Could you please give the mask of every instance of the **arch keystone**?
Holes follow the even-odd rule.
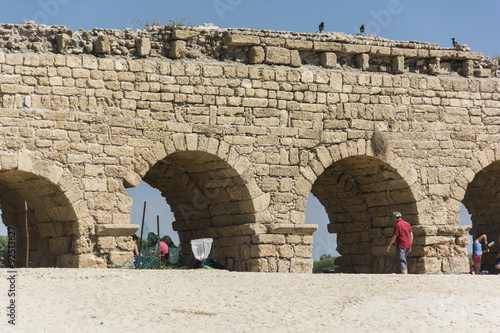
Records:
[[[21,150],[18,154],[18,161],[17,166],[18,170],[28,172],[33,172],[33,162],[32,158],[33,158],[31,153],[25,150]]]
[[[210,137],[208,140],[206,152],[213,155],[217,155],[218,150],[219,146],[219,140],[215,139],[217,138]]]
[[[185,135],[182,133],[176,133],[172,135],[172,141],[176,151],[184,151],[186,150],[186,146]]]
[[[198,135],[196,134],[187,134],[185,135],[186,145],[186,149],[189,150],[193,151],[198,150]]]

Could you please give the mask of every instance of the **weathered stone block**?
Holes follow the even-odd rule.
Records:
[[[417,57],[418,53],[418,50],[416,49],[404,48],[391,48],[391,55],[394,56],[402,56],[408,58],[413,58]]]
[[[391,49],[390,47],[380,46],[372,46],[370,50],[370,55],[379,56],[390,56],[391,54]]]
[[[471,60],[467,60],[462,63],[462,75],[466,77],[473,76],[474,72],[473,65],[473,61]]]
[[[264,62],[265,58],[265,52],[263,47],[259,46],[254,46],[256,47],[251,47],[249,51],[249,63],[252,64],[260,64]]]
[[[177,29],[179,30],[174,30],[172,34],[172,38],[175,40],[188,40],[194,37],[199,35],[199,33],[198,31],[190,30],[183,30]]]
[[[322,52],[324,53],[320,53],[320,60],[321,66],[331,69],[331,68],[335,68],[338,66],[337,61],[337,57],[335,53],[331,52]]]
[[[94,41],[93,46],[93,51],[98,54],[109,54],[111,50],[111,41],[109,37],[107,36],[101,35]]]
[[[313,259],[293,258],[290,261],[290,272],[293,273],[312,273],[313,263]]]
[[[346,44],[342,44],[342,52],[346,53],[357,54],[364,54],[369,52],[370,50],[370,46],[368,45],[353,44],[349,44],[345,43]],[[368,54],[365,55],[368,56]]]
[[[223,70],[222,66],[206,65],[203,68],[203,76],[208,77],[221,77],[223,74]]]
[[[429,60],[429,73],[432,74],[436,75],[441,73],[441,59],[439,58],[433,58]]]
[[[23,65],[23,56],[22,54],[12,53],[8,53],[6,54],[5,55],[5,62],[7,65],[11,65],[15,66],[18,65]]]
[[[491,69],[486,69],[482,68],[484,69],[475,69],[474,72],[474,76],[482,78],[490,77],[491,75]]]
[[[441,259],[433,257],[429,258],[425,257],[417,260],[417,265],[416,269],[417,273],[422,274],[439,274],[443,271],[441,271],[442,264]]]
[[[92,243],[89,238],[85,237],[81,237],[74,241],[73,246],[73,250],[75,254],[80,254],[91,253],[93,249],[93,247]]]
[[[367,70],[369,66],[369,55],[367,54],[357,54],[355,57],[355,62],[357,67],[363,70]]]
[[[105,260],[96,256],[93,254],[81,254],[83,255],[78,255],[74,257],[73,263],[74,267],[81,268],[106,268],[107,264]]]
[[[313,254],[313,251],[312,246],[306,245],[296,245],[298,246],[294,246],[294,251],[295,257],[306,258],[312,258]]]
[[[269,234],[259,234],[261,235],[256,235],[252,236],[252,241],[253,243],[262,244],[285,244],[285,236],[283,235]]]
[[[460,274],[468,273],[469,271],[469,264],[468,257],[466,256],[459,256],[455,257],[443,258],[442,267],[442,269],[443,273]]]
[[[314,41],[313,49],[317,52],[338,52],[342,51],[342,44],[334,42],[322,42]]]
[[[400,74],[404,72],[404,57],[402,56],[397,56],[392,58],[392,72],[395,74]]]
[[[251,248],[251,256],[255,258],[258,257],[276,256],[276,250],[274,245],[268,244],[262,244],[258,245],[252,245]]]
[[[139,227],[138,225],[134,225],[106,224],[100,224],[95,226],[95,231],[96,235],[101,236],[129,236],[133,235],[138,229]]]
[[[285,44],[286,48],[294,50],[305,51],[311,51],[313,48],[313,43],[312,41],[300,40],[287,39]]]
[[[268,260],[264,258],[259,258],[257,259],[252,259],[248,260],[247,265],[247,270],[251,272],[268,272],[269,267],[268,264]]]
[[[66,53],[68,45],[70,40],[70,36],[66,34],[62,33],[64,34],[57,34],[56,37],[56,46],[59,53]]]
[[[275,47],[266,47],[265,50],[266,54],[265,63],[270,64],[285,65],[289,65],[291,60],[290,55],[290,50],[286,49],[287,48]]]
[[[151,42],[149,38],[137,38],[135,42],[137,53],[140,57],[144,57],[148,55],[150,55],[149,54],[151,50]]]
[[[298,50],[291,50],[290,53],[290,66],[293,67],[300,67],[302,64],[301,58]]]
[[[224,43],[225,45],[238,46],[246,46],[259,45],[260,43],[260,38],[257,36],[237,35],[232,35],[225,38],[224,39]]]
[[[175,59],[183,58],[185,56],[186,48],[186,42],[182,40],[176,40],[172,42],[171,43],[171,48],[169,53],[169,57]]]
[[[97,243],[97,248],[106,250],[113,249],[116,247],[115,237],[110,236],[108,237],[102,237],[102,236],[98,238]]]

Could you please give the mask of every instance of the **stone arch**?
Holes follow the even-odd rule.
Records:
[[[20,151],[7,158],[2,158],[2,164],[0,170],[0,206],[2,210],[2,219],[5,225],[15,230],[16,266],[25,268],[26,262],[27,239],[25,223],[25,202],[27,207],[28,226],[30,243],[29,260],[31,267],[74,267],[78,265],[77,247],[78,237],[93,233],[92,223],[85,219],[85,207],[82,194],[78,187],[74,185],[70,172],[57,165],[37,158],[35,154],[27,151]],[[90,245],[87,252],[91,252]]]
[[[466,168],[457,177],[454,183],[454,188],[461,189],[455,191],[458,200],[462,196],[462,202],[471,215],[472,227],[470,234],[474,236],[485,234],[488,236],[488,240],[498,242],[500,235],[500,223],[499,219],[500,213],[500,160],[497,159],[498,153],[498,147],[495,149],[485,149],[475,154],[470,166]],[[483,264],[485,268],[491,270],[496,263],[496,256],[500,249],[498,243],[491,251],[483,256]]]
[[[142,159],[136,163],[136,171],[146,183],[159,190],[170,206],[176,220],[173,224],[174,230],[178,232],[180,241],[183,246],[184,259],[189,261],[191,251],[190,240],[199,238],[210,237],[214,239],[211,255],[221,264],[232,270],[249,270],[251,238],[255,233],[255,224],[259,222],[267,212],[270,196],[262,194],[255,181],[253,168],[247,157],[238,153],[237,148],[221,140],[194,134],[174,134],[162,144],[141,152]],[[147,163],[148,169],[143,168]]]
[[[407,221],[414,225],[418,224],[418,200],[422,200],[422,196],[418,194],[417,174],[407,163],[397,158],[389,159],[391,163],[385,162],[380,158],[366,154],[367,150],[362,150],[360,155],[358,149],[348,148],[349,143],[333,146],[316,148],[316,158],[310,161],[308,166],[301,169],[304,179],[300,181],[305,183],[304,190],[310,183],[310,191],[324,206],[329,218],[328,232],[337,234],[337,251],[341,254],[339,271],[346,272],[379,273],[396,271],[395,262],[393,254],[388,255],[385,249],[392,234],[393,224],[391,217],[392,211],[401,211]]]

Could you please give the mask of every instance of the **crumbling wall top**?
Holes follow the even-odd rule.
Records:
[[[350,69],[355,68],[368,71],[386,72],[396,74],[407,72],[435,75],[453,75],[488,77],[497,75],[498,64],[480,53],[471,51],[465,47],[444,48],[432,43],[415,41],[393,41],[374,35],[351,35],[339,32],[304,33],[236,28],[219,28],[210,24],[193,27],[153,26],[142,30],[111,30],[95,28],[89,31],[80,30],[74,31],[63,26],[36,25],[31,21],[22,25],[8,24],[0,24],[0,50],[4,52],[48,52],[68,54],[94,54],[100,56],[156,57],[204,59],[208,58],[223,61],[232,61],[253,64],[284,65],[294,67],[305,65],[315,65],[330,68]]]

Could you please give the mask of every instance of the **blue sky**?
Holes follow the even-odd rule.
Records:
[[[9,1],[1,0],[0,22],[20,24],[27,20],[34,20],[37,24],[64,25],[72,30],[97,28],[118,29],[133,28],[136,20],[153,21],[168,24],[169,20],[182,21],[195,25],[211,23],[223,28],[231,27],[293,31],[308,33],[316,32],[321,21],[325,22],[325,30],[356,34],[360,25],[365,24],[367,34],[376,34],[389,39],[426,41],[438,44],[443,47],[451,47],[451,37],[455,37],[459,43],[467,44],[473,50],[491,57],[500,56],[500,0],[490,0],[475,2],[460,0],[449,1],[437,0],[360,0],[356,1],[240,0],[196,0],[188,1],[146,0],[142,1],[120,0],[35,0]],[[140,224],[144,202],[147,201],[146,218],[150,229],[156,230],[156,215],[160,216],[161,228],[177,242],[177,235],[169,228],[173,217],[159,192],[142,183],[137,189],[128,189],[128,194],[133,198],[132,223]],[[335,254],[335,236],[326,232],[327,217],[323,207],[312,196],[308,203],[306,213],[307,223],[319,224],[319,231],[314,234],[314,259],[323,253]],[[469,223],[463,211],[463,223]],[[4,228],[0,227],[0,234],[5,234]]]

